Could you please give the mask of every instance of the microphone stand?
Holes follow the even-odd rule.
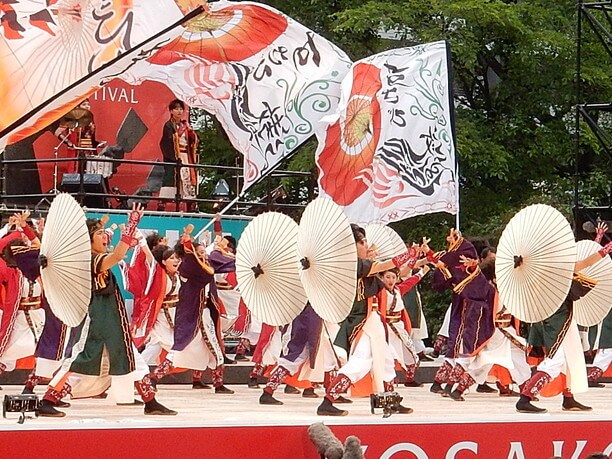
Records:
[[[53,182],[53,188],[47,193],[50,194],[56,195],[60,193],[58,186],[58,165],[57,161],[59,152],[59,148],[68,141],[68,137],[78,126],[78,120],[73,127],[68,129],[65,135],[61,135],[60,138],[61,140],[59,144],[54,147],[54,157]],[[43,197],[37,204],[34,209],[38,209],[44,202],[48,206],[50,206],[50,202],[47,197]]]

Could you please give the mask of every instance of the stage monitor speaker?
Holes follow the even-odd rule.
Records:
[[[86,194],[93,193],[101,193],[106,194],[107,192],[105,180],[101,174],[83,174],[83,187]],[[60,187],[60,191],[71,193],[78,193],[80,189],[80,174],[63,174],[62,181]],[[83,202],[83,205],[90,208],[106,208],[106,198],[99,196],[92,196],[86,195]]]

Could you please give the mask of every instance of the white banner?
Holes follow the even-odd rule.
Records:
[[[458,210],[455,147],[453,136],[453,115],[449,74],[449,62],[446,43],[442,41],[433,43],[388,51],[356,62],[342,84],[342,96],[338,111],[335,115],[324,119],[317,127],[318,148],[317,155],[320,194],[331,198],[343,208],[351,222],[363,224],[399,221],[413,216],[442,211],[456,214]]]
[[[234,147],[244,155],[244,192],[269,172],[314,133],[314,125],[324,116],[335,112],[340,97],[340,84],[352,63],[343,51],[305,27],[272,8],[258,3],[218,1],[209,5],[209,10],[190,22],[182,36],[159,51],[156,55],[132,68],[120,77],[132,85],[147,80],[153,80],[164,84],[189,105],[204,108],[219,120]]]

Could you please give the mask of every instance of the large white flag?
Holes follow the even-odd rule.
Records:
[[[134,53],[122,65],[116,64],[113,69],[106,69],[107,77],[96,76],[88,82],[88,77],[144,42],[151,53],[159,42],[167,42],[179,34],[179,30],[163,35],[155,43],[150,39],[182,19],[184,15],[174,0],[15,0],[7,2],[0,11],[1,20],[0,43],[0,107],[0,151],[6,142],[13,143],[45,127],[77,105],[79,101],[99,88],[108,76],[118,73],[138,59],[147,56]]]
[[[210,4],[208,10],[189,22],[183,35],[165,46],[154,56],[129,69],[120,77],[132,85],[147,80],[153,80],[164,84],[189,105],[203,108],[217,117],[235,148],[244,155],[244,192],[273,169],[285,158],[314,133],[314,126],[322,117],[335,111],[340,97],[340,83],[350,68],[351,62],[344,52],[328,41],[274,9],[258,3],[221,1]]]
[[[453,133],[453,107],[449,74],[450,60],[446,43],[442,41],[418,46],[387,51],[356,62],[342,84],[342,97],[337,114],[326,118],[317,126],[319,181],[320,194],[331,198],[342,207],[352,222],[364,224],[373,222],[386,223],[424,214],[442,211],[454,214],[458,211],[455,148]]]

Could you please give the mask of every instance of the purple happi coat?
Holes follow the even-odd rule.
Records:
[[[293,362],[300,356],[304,349],[308,348],[309,354],[310,368],[314,368],[316,353],[318,348],[318,344],[321,334],[323,322],[321,318],[315,312],[310,303],[306,303],[306,305],[302,311],[291,323],[291,337],[287,347],[287,353],[283,352],[282,357]]]
[[[446,357],[451,358],[470,356],[476,354],[491,338],[495,330],[494,319],[494,306],[495,290],[477,266],[472,270],[466,270],[459,258],[463,255],[474,260],[478,259],[475,248],[471,242],[461,238],[441,257],[440,261],[446,266],[434,272],[432,287],[436,290],[441,292],[447,289],[453,290],[451,309],[448,348]]]
[[[174,333],[174,341],[173,350],[182,351],[193,340],[197,333],[202,319],[202,313],[210,300],[210,296],[217,290],[214,287],[214,274],[207,273],[198,261],[196,257],[193,253],[186,253],[179,268],[179,273],[181,277],[187,280],[181,284],[179,295],[179,300],[176,306]],[[207,295],[207,285],[211,289]]]

